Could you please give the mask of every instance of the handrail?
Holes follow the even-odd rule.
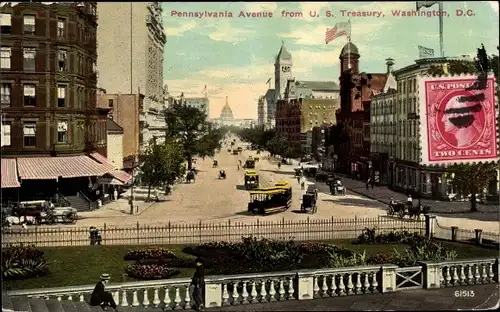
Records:
[[[82,191],[79,191],[78,194],[79,194],[88,202],[89,208],[90,209],[91,209],[95,208],[94,201],[90,200]]]

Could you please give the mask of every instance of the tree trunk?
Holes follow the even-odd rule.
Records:
[[[152,184],[150,183],[148,183],[148,190],[147,201],[149,201],[150,200],[150,196]]]
[[[470,209],[471,207],[470,211],[473,212],[478,212],[476,197],[476,193],[475,195],[474,191],[471,195],[470,200]]]
[[[192,170],[192,166],[193,158],[190,154],[187,158],[188,165],[188,169],[189,171]]]

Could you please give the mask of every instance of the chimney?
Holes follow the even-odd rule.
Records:
[[[394,61],[394,60],[395,59],[389,58],[384,61],[386,61],[387,69],[387,73],[391,73],[393,69]]]

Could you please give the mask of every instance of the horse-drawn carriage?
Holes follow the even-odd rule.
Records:
[[[195,180],[195,175],[196,175],[194,170],[191,170],[187,172],[186,176],[185,180],[186,178],[186,183],[189,183],[193,182],[194,184]]]
[[[221,179],[226,179],[226,174],[225,170],[221,170],[220,169],[218,178]]]
[[[329,177],[327,180],[327,185],[328,185],[330,189],[330,193],[333,195],[340,195],[345,196],[346,194],[346,190],[343,184],[341,179],[337,177]]]
[[[271,187],[263,188],[255,190],[250,192],[250,201],[248,204],[248,211],[256,214],[256,213],[264,215],[264,214],[269,213],[283,211],[287,209],[291,206],[292,200],[292,189],[290,185],[286,182],[278,182],[275,186]]]
[[[412,202],[406,201],[408,202],[396,201],[391,199],[389,204],[389,208],[387,212],[388,216],[392,216],[396,215],[403,219],[407,214],[409,218],[413,218],[418,219],[421,214],[426,214],[430,211],[430,207],[426,205],[421,205],[414,206]]]
[[[218,161],[214,159],[213,162],[212,168],[214,168],[218,167]]]
[[[247,169],[254,169],[255,167],[255,159],[251,156],[250,155],[246,161],[245,160],[244,168]]]
[[[76,222],[78,218],[76,209],[69,206],[57,207],[45,200],[36,200],[34,201],[26,201],[20,202],[10,210],[10,215],[6,215],[3,224],[8,226],[22,224],[32,225],[37,224],[71,223],[72,224]]]
[[[312,185],[308,185],[307,190],[305,194],[303,194],[302,199],[301,207],[300,208],[301,212],[316,213],[317,211],[317,203],[318,193],[317,189],[315,185],[311,184]]]

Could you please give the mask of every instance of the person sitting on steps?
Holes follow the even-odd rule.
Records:
[[[111,293],[105,290],[105,285],[109,282],[110,276],[109,274],[101,274],[101,280],[96,285],[91,295],[90,300],[90,306],[100,306],[104,311],[109,306],[118,311],[117,306]]]

